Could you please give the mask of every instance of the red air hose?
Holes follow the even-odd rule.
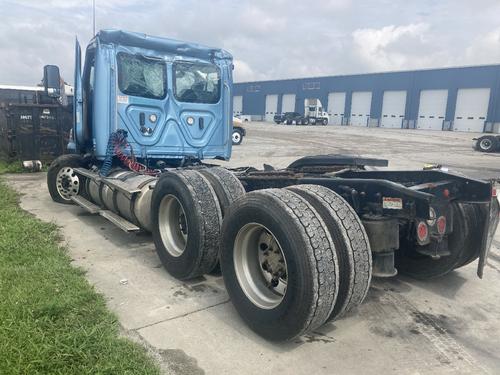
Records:
[[[157,177],[161,172],[160,170],[156,169],[150,169],[145,165],[137,161],[133,153],[133,149],[131,145],[127,142],[126,137],[122,134],[117,134],[113,140],[114,152],[118,159],[127,167],[131,170],[137,173],[145,175],[153,176]],[[122,149],[130,148],[130,156],[126,155]]]

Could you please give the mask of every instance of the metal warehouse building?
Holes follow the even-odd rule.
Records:
[[[304,113],[304,99],[319,98],[329,115],[329,124],[336,125],[394,128],[408,128],[481,132],[499,132],[500,122],[500,65],[434,69],[398,72],[377,73],[310,78],[238,83],[234,84],[233,111],[234,115],[246,115],[258,120],[272,121],[275,113],[294,112]]]

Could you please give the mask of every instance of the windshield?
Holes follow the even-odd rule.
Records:
[[[214,104],[218,102],[220,98],[220,86],[221,82],[219,68],[212,64],[206,64],[186,62],[176,62],[173,67],[174,73],[174,94],[176,99],[182,102],[197,103]]]

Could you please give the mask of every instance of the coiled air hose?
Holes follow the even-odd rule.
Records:
[[[113,163],[113,157],[116,156],[121,161],[124,166],[137,173],[145,175],[157,176],[162,172],[157,169],[150,169],[145,165],[137,161],[134,155],[132,146],[127,141],[127,131],[120,129],[115,132],[111,133],[107,144],[105,160],[104,161],[99,174],[104,177],[108,176],[111,171]],[[130,156],[124,153],[123,149],[128,148],[130,148]]]

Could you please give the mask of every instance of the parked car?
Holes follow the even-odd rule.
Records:
[[[479,138],[473,138],[474,142],[475,141],[474,145],[474,149],[481,152],[491,153],[492,152],[500,152],[500,135],[486,135]]]
[[[237,117],[233,117],[233,123],[232,144],[235,145],[239,145],[243,142],[243,137],[246,136],[246,130],[243,125],[243,121]]]

